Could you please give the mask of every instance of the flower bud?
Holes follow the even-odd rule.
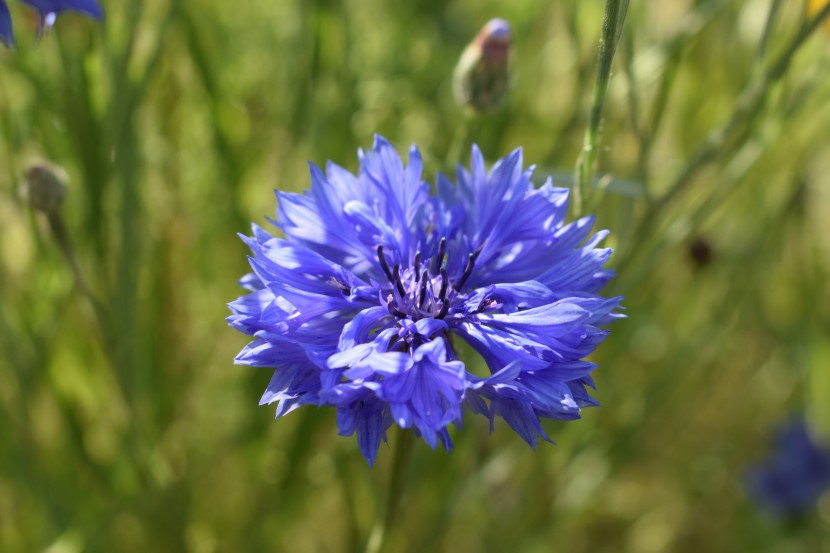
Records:
[[[457,102],[463,106],[469,106],[479,112],[491,111],[501,105],[505,96],[508,80],[508,61],[511,38],[510,24],[505,20],[498,17],[490,20],[481,30],[475,38],[464,50],[454,71],[454,91]]]
[[[24,173],[24,181],[22,189],[22,195],[34,209],[47,213],[56,212],[62,204],[68,192],[68,177],[63,169],[46,162],[37,162],[30,165]]]

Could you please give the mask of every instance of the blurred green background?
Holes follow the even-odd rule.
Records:
[[[358,453],[355,438],[337,438],[334,410],[306,407],[275,422],[272,408],[256,406],[271,371],[232,365],[246,338],[225,326],[226,304],[242,293],[235,280],[247,271],[246,249],[236,235],[275,213],[274,188],[300,191],[308,186],[307,160],[357,168],[356,150],[381,132],[402,150],[416,142],[424,152],[429,180],[458,161],[446,159],[465,119],[451,97],[451,73],[463,48],[490,17],[508,18],[514,33],[510,98],[502,109],[480,119],[475,137],[490,162],[521,145],[527,163],[568,186],[585,131],[604,2],[600,0],[351,2],[283,0],[102,2],[108,14],[103,24],[66,13],[43,42],[35,45],[31,11],[11,2],[19,48],[0,52],[0,551],[236,552],[241,551],[341,552],[361,549],[386,486],[392,450],[383,446],[373,470]],[[608,92],[598,173],[612,183],[598,210],[598,227],[610,229],[619,277],[606,292],[626,296],[627,315],[596,353],[599,408],[583,411],[583,420],[546,425],[556,443],[531,450],[502,422],[489,436],[486,419],[470,418],[450,455],[416,443],[401,514],[387,551],[655,552],[830,551],[830,496],[798,526],[758,512],[742,492],[743,469],[764,456],[775,426],[801,410],[830,443],[830,186],[830,43],[823,27],[798,46],[790,62],[775,70],[807,18],[805,3],[771,0],[632,2]],[[46,217],[30,209],[18,190],[26,166],[39,158],[61,165],[70,176],[70,192],[61,213],[79,265],[96,299],[93,303],[77,284]]]

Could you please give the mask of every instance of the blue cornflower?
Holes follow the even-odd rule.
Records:
[[[813,507],[818,499],[830,486],[830,449],[816,443],[810,433],[803,419],[796,418],[779,431],[772,456],[764,463],[751,467],[747,473],[746,484],[749,495],[761,506],[780,516],[798,515]]]
[[[4,0],[0,0],[0,42],[1,42],[8,47],[13,44],[13,27],[10,13],[7,5]]]
[[[102,19],[104,14],[102,9],[97,0],[21,0],[38,12],[38,35],[42,34],[50,28],[59,14],[65,11],[76,11],[96,19]],[[14,45],[13,29],[10,14],[5,0],[0,0],[0,41],[7,46]]]
[[[598,247],[606,232],[589,236],[593,220],[590,216],[566,225],[568,189],[554,188],[549,180],[537,190],[531,182],[532,168],[523,171],[521,150],[515,150],[487,171],[480,151],[474,146],[470,171],[459,166],[456,184],[439,175],[434,195],[422,178],[422,156],[413,145],[407,167],[387,140],[377,136],[371,152],[359,152],[360,169],[357,176],[330,162],[324,171],[311,164],[311,189],[304,194],[278,192],[277,226],[286,237],[278,239],[254,224],[252,237],[242,237],[253,252],[249,259],[253,272],[240,281],[252,292],[231,303],[230,325],[256,338],[235,358],[237,363],[276,369],[260,404],[278,403],[278,418],[303,404],[335,406],[341,436],[356,433],[360,450],[371,465],[390,424],[413,429],[434,449],[440,441],[448,451],[452,446],[447,426],[461,423],[465,409],[488,416],[491,422],[499,415],[534,448],[540,436],[549,441],[539,419],[576,419],[581,407],[597,405],[587,392],[595,364],[584,360],[609,333],[600,327],[621,316],[615,312],[621,298],[608,299],[595,295],[614,274],[603,268],[612,250]],[[465,341],[485,360],[491,374],[483,378],[469,372],[452,347],[454,337]]]

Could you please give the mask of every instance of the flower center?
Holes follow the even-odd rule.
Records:
[[[392,314],[399,318],[417,320],[424,318],[442,319],[446,317],[454,300],[472,272],[479,252],[469,254],[468,260],[462,275],[456,280],[451,280],[444,266],[446,255],[446,238],[441,238],[436,255],[429,259],[423,260],[421,251],[415,254],[412,266],[402,269],[399,263],[390,268],[381,245],[377,247],[378,261],[391,286],[391,290],[385,297],[381,294],[381,300]]]

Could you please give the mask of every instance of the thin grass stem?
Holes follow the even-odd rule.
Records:
[[[618,45],[621,29],[627,12],[628,0],[606,0],[597,64],[597,72],[588,127],[585,132],[582,149],[576,164],[572,207],[575,215],[580,216],[585,208],[593,202],[593,188],[592,183],[594,166],[596,162],[602,118],[602,112],[609,81],[613,59]]]
[[[402,429],[398,432],[398,440],[395,447],[389,483],[387,490],[386,502],[384,511],[379,510],[372,530],[366,545],[365,553],[380,553],[383,549],[390,531],[394,524],[404,491],[405,483],[405,476],[413,441],[413,431]]]

